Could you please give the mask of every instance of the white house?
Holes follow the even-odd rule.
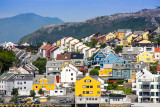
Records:
[[[84,45],[79,45],[77,48],[78,52],[81,52],[81,49],[85,47],[87,47],[87,46],[83,44]]]
[[[60,40],[60,46],[62,49],[65,48],[65,41],[66,37],[65,37],[61,39]]]
[[[143,70],[136,73],[136,79],[137,80],[133,81],[132,86],[132,90],[137,96],[138,94],[138,102],[141,103],[151,103],[151,102],[155,103],[159,103],[159,92],[160,86],[159,88],[160,84],[159,86],[160,79],[160,75],[158,74],[153,74],[149,71],[145,69],[143,69]]]
[[[61,73],[61,83],[68,84],[75,83],[76,81],[76,76],[81,75],[82,75],[82,72],[79,71],[78,68],[77,68],[71,64],[67,65],[69,66],[64,67]]]
[[[65,48],[69,48],[69,41],[75,38],[71,37],[68,37],[64,39],[64,46]]]
[[[77,51],[79,46],[83,45],[83,43],[82,42],[78,42],[78,43],[74,45],[74,51]]]
[[[74,51],[74,45],[80,41],[77,39],[73,39],[69,41],[69,46],[68,51],[70,52]]]
[[[64,53],[64,50],[62,48],[58,48],[56,47],[51,50],[50,51],[51,58],[55,58],[54,59],[58,56],[56,55],[59,54]]]

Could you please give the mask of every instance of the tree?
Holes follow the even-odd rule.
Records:
[[[100,48],[104,48],[108,45],[105,43],[101,43],[101,44]]]
[[[9,50],[3,50],[3,48],[0,52],[0,71],[5,71],[9,69],[9,67],[11,67],[14,63],[16,61],[16,57],[14,52],[11,50],[7,51]]]
[[[36,94],[34,90],[30,90],[30,97],[36,98],[35,97]]]
[[[39,70],[39,74],[41,74],[46,70],[46,66],[47,60],[44,58],[38,58],[37,60],[32,62],[32,64],[38,68]]]
[[[115,50],[116,54],[118,54],[121,50],[122,52],[122,47],[117,47]]]
[[[40,95],[44,94],[44,91],[41,89],[40,88],[38,92]]]
[[[13,94],[14,98],[18,96],[18,88],[13,88],[11,94],[12,96]]]
[[[89,74],[93,76],[95,75],[99,75],[99,74],[98,70],[94,69],[90,71]]]

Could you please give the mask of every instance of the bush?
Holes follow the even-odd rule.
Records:
[[[13,102],[17,101],[17,99],[12,99],[8,102]]]

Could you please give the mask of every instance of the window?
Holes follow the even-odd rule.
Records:
[[[16,83],[19,84],[19,82]]]
[[[68,69],[65,70],[68,71]]]
[[[70,69],[69,70],[70,72]]]
[[[94,99],[97,100],[97,98]]]
[[[89,85],[87,85],[86,88],[89,88]]]
[[[53,70],[53,68],[48,68],[49,71]]]
[[[88,82],[91,82],[91,80],[88,80]]]
[[[100,94],[100,91],[97,91],[97,94]]]
[[[26,84],[26,82],[23,83]]]
[[[23,88],[26,89],[26,87]]]
[[[51,88],[51,86],[48,87]]]
[[[35,86],[35,88],[38,88],[38,86]]]
[[[55,91],[55,93],[58,93],[58,91]]]
[[[97,88],[100,88],[100,85],[97,85]]]
[[[92,84],[90,87],[91,88],[93,88]]]
[[[150,58],[146,58],[146,61],[150,61]]]
[[[87,80],[84,80],[84,82],[87,82]]]
[[[45,86],[42,86],[42,88],[45,88]]]
[[[86,91],[86,94],[89,94],[89,91]]]
[[[83,91],[83,94],[85,94],[85,91]]]
[[[63,91],[60,91],[61,94]]]
[[[73,80],[73,78],[70,79]]]
[[[88,100],[88,98],[85,99]]]
[[[73,73],[71,73],[71,76],[73,76]]]
[[[90,94],[93,94],[93,91],[90,91]]]

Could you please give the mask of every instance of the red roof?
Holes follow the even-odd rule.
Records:
[[[55,47],[53,46],[52,46],[48,48],[47,51],[47,56],[49,59],[50,55],[50,50],[51,50]]]
[[[47,44],[41,49],[44,50],[48,49],[51,45],[49,44]]]
[[[158,48],[155,48],[155,52],[160,52],[160,47],[156,47]]]
[[[160,67],[157,67],[157,71],[160,71]]]
[[[56,60],[70,60],[71,58],[71,54],[57,54],[57,56]]]

